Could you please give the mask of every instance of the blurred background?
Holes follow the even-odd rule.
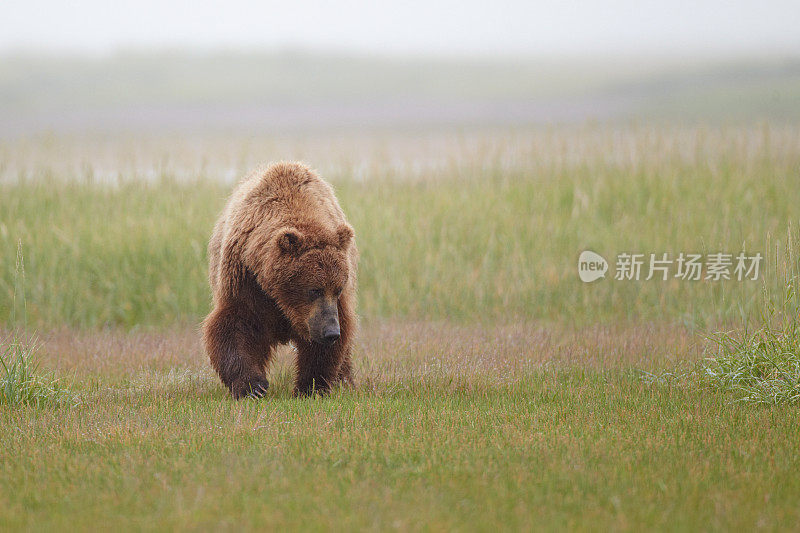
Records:
[[[800,214],[800,192],[796,187],[800,162],[800,2],[786,0],[666,1],[601,0],[554,4],[528,1],[352,2],[163,1],[35,0],[0,5],[0,295],[0,322],[11,322],[18,283],[17,252],[25,255],[30,320],[44,327],[197,323],[210,308],[204,246],[233,183],[263,161],[305,159],[331,181],[357,235],[361,251],[360,310],[366,320],[496,319],[497,321],[667,319],[692,325],[735,316],[758,296],[758,283],[599,282],[587,287],[576,278],[578,253],[588,248],[612,259],[621,251],[648,253],[774,249]],[[770,280],[778,280],[775,254],[771,254]]]
[[[800,3],[790,0],[754,1],[750,0],[660,1],[606,0],[554,3],[514,0],[421,2],[322,1],[260,2],[247,0],[190,2],[81,0],[67,3],[56,0],[36,0],[28,2],[5,2],[0,8],[0,137],[7,139],[50,132],[59,134],[156,133],[230,133],[272,135],[388,128],[417,130],[443,127],[508,126],[641,120],[740,122],[756,119],[795,120],[800,114]]]

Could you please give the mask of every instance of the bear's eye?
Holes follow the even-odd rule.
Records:
[[[308,296],[310,300],[314,300],[321,297],[323,294],[323,290],[321,289],[310,289],[308,292]]]

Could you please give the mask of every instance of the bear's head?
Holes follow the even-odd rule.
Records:
[[[308,340],[325,345],[333,344],[340,336],[339,312],[340,308],[340,299],[350,284],[355,273],[351,272],[350,249],[353,243],[353,230],[348,224],[342,224],[333,232],[317,228],[284,227],[275,232],[265,247],[267,253],[258,254],[263,258],[254,270],[262,289],[273,299],[299,335]]]

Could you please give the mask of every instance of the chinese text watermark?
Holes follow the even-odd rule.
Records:
[[[733,280],[758,280],[763,257],[761,252],[750,254],[743,251],[736,253],[713,253],[703,254],[682,252],[676,255],[667,253],[633,253],[623,252],[616,255],[614,279],[620,281],[626,280],[639,281],[675,279],[693,281],[706,280],[710,281]],[[609,264],[600,254],[587,250],[580,254],[578,262],[578,272],[581,280],[588,283],[604,277],[609,268]]]

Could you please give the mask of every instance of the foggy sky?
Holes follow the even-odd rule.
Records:
[[[513,54],[660,53],[664,54],[719,53],[800,53],[800,0],[749,1],[745,0],[609,0],[566,2],[532,2],[521,0],[406,0],[394,2],[300,0],[276,2],[249,0],[206,1],[116,0],[7,0],[0,3],[0,51],[21,50],[107,53],[122,49],[157,48],[245,49],[292,48],[370,53],[429,54]]]

